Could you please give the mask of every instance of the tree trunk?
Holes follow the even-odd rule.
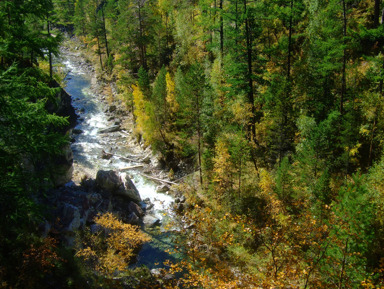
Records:
[[[200,102],[199,95],[197,95],[197,124],[198,142],[198,155],[199,169],[200,179],[200,183],[201,187],[203,185],[202,168],[202,156],[201,137],[201,132],[200,113]]]
[[[145,56],[145,48],[143,42],[143,26],[141,12],[141,5],[139,2],[138,8],[139,26],[139,33],[140,37],[139,44],[141,63],[142,67],[146,69],[147,67]]]
[[[223,23],[223,0],[220,0],[219,4],[220,12],[220,48],[221,58],[223,58],[224,44],[224,40]]]
[[[380,108],[379,108],[375,115],[374,123],[373,124],[371,136],[370,140],[369,159],[369,163],[370,167],[372,164],[373,156],[373,152],[374,142],[373,144],[374,139],[374,135],[376,127],[376,123],[378,119],[378,114],[379,116],[381,111]],[[379,92],[379,96],[380,100],[382,99],[383,95],[383,80],[381,77],[379,84],[378,90]],[[384,9],[383,11],[381,20],[382,24],[383,26],[384,24]],[[380,2],[381,1],[377,0],[375,2],[375,9],[376,9],[376,5],[380,6]],[[383,59],[381,71],[381,72],[384,71],[384,57]],[[382,54],[384,51],[384,49],[382,49]],[[376,10],[375,11],[376,14]]]
[[[381,97],[383,94],[383,80],[381,77],[379,84],[379,91]],[[381,22],[382,20],[382,25],[384,25],[384,11],[383,9],[382,17]],[[383,58],[382,67],[382,71],[384,71],[384,56]],[[384,48],[382,48],[382,53],[384,53]]]
[[[246,16],[245,20],[246,38],[247,63],[247,67],[248,69],[247,73],[248,85],[248,101],[251,105],[251,118],[249,126],[249,137],[256,143],[257,143],[256,138],[256,130],[255,126],[256,122],[254,99],[254,93],[252,76],[253,72],[252,61],[252,36],[250,30],[249,23],[249,19],[247,13],[247,0],[244,0],[244,12]]]
[[[101,52],[100,41],[99,36],[97,36],[98,51],[99,57],[101,68],[103,71],[102,53]]]
[[[53,77],[52,60],[52,54],[50,48],[49,50],[49,74],[51,81]],[[49,39],[51,37],[50,30],[50,23],[48,18],[47,21],[47,30]]]
[[[345,245],[345,250],[343,256],[343,258],[340,271],[339,281],[338,288],[340,289],[344,287],[343,284],[345,271],[345,267],[347,262],[346,263],[348,248],[348,243],[349,239],[347,239]]]
[[[287,79],[288,83],[290,83],[291,65],[291,58],[292,44],[292,40],[293,18],[293,0],[291,0],[290,3],[290,9],[289,28],[289,32],[288,43],[288,47],[287,72]]]
[[[235,40],[236,48],[238,44],[237,34],[238,35],[239,35],[238,30],[238,0],[235,0],[235,27],[236,35]]]
[[[374,11],[374,18],[373,20],[374,24],[374,28],[377,28],[379,26],[380,10],[380,4],[381,0],[375,0]]]
[[[342,76],[342,85],[341,89],[340,106],[340,113],[342,116],[344,112],[344,108],[343,105],[346,93],[346,65],[347,59],[346,50],[345,46],[344,46],[343,53],[343,57]],[[343,9],[343,44],[345,45],[346,43],[347,29],[347,24],[346,5],[345,0],[342,1]]]
[[[109,50],[107,36],[105,23],[104,8],[102,7],[101,9],[103,25],[103,31],[105,43],[107,59],[109,59]]]

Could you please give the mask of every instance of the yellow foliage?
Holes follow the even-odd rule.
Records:
[[[357,144],[357,145],[349,149],[349,152],[350,156],[356,156],[358,153],[358,151],[362,144],[360,143]]]
[[[230,159],[230,155],[228,150],[227,145],[224,141],[219,139],[216,144],[215,148],[215,152],[216,156],[213,158],[214,164],[214,177],[213,182],[217,185],[215,186],[217,193],[221,196],[231,185],[232,180],[231,177],[231,173],[233,165]]]
[[[235,246],[234,232],[244,220],[239,216],[233,216],[227,212],[219,221],[217,213],[212,209],[208,207],[200,207],[197,203],[192,211],[187,211],[184,216],[187,223],[192,222],[194,225],[193,229],[184,233],[188,235],[188,241],[182,245],[183,249],[184,260],[177,263],[172,263],[169,261],[165,263],[167,269],[163,270],[162,274],[174,274],[180,272],[184,272],[183,276],[177,279],[177,282],[165,282],[165,288],[205,288],[252,288],[252,284],[256,284],[255,280],[255,276],[240,271],[234,272],[225,259],[220,256],[227,248]],[[242,286],[238,287],[241,282]]]
[[[175,90],[175,83],[168,72],[166,74],[166,92],[167,90],[166,100],[169,105],[170,109],[172,113],[176,113],[178,111],[179,107],[179,105],[176,99]]]
[[[251,119],[252,115],[251,108],[252,110],[252,105],[248,103],[239,102],[235,102],[232,106],[232,112],[234,116],[234,121],[244,126],[248,124],[250,119]]]
[[[167,13],[171,6],[171,1],[167,0],[158,0],[158,5],[159,9],[161,12],[162,13],[167,14]],[[167,15],[164,17],[168,17]],[[165,19],[164,21],[166,21]]]
[[[95,223],[100,226],[101,230],[97,233],[86,236],[81,246],[77,251],[76,255],[82,258],[96,271],[107,276],[113,276],[116,272],[125,270],[134,255],[134,251],[144,243],[150,240],[148,236],[139,230],[137,226],[123,223],[110,213],[106,213],[95,218]]]
[[[149,117],[146,112],[146,102],[143,94],[139,87],[136,85],[132,85],[133,93],[133,99],[135,110],[134,109],[134,114],[136,118],[136,123],[138,132],[142,134],[144,133],[145,129],[145,125],[149,118]]]
[[[103,93],[106,97],[107,102],[111,105],[114,100],[114,98],[112,89],[111,85],[105,85],[103,88]]]
[[[264,194],[268,194],[266,195],[273,193],[273,189],[275,185],[273,177],[271,175],[267,170],[263,169],[261,169],[260,172],[260,180],[259,184]]]

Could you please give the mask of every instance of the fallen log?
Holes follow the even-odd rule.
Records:
[[[130,166],[118,169],[121,170],[119,171],[126,170],[135,169],[144,167],[144,165],[133,165],[135,166]]]
[[[120,130],[119,133],[123,135],[130,136],[130,135],[127,131],[123,130]]]
[[[163,183],[169,183],[167,184],[177,185],[177,183],[170,181],[166,180],[153,177],[146,174],[141,173],[139,173],[143,176],[150,179]]]
[[[125,157],[120,155],[115,154],[110,152],[105,152],[103,149],[102,154],[102,156],[109,157],[109,158],[113,156],[114,156],[118,158],[132,162],[140,162],[140,161],[137,156],[133,156],[134,158]]]

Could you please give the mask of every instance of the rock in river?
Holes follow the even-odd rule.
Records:
[[[141,202],[141,198],[139,193],[137,189],[133,183],[130,179],[126,174],[121,174],[121,178],[118,173],[112,170],[109,171],[99,170],[96,177],[96,183],[99,188],[108,193],[122,196],[137,203]]]
[[[121,129],[120,126],[121,125],[114,125],[108,128],[99,130],[99,133],[109,133],[119,131]]]
[[[151,215],[145,215],[143,221],[145,226],[151,228],[158,226],[162,225],[161,224],[161,221],[157,218]]]
[[[125,190],[119,193],[121,195],[127,197],[137,203],[141,202],[142,200],[138,190],[132,181],[129,177],[129,176],[124,173],[122,174],[122,178],[124,182],[124,188]]]
[[[120,178],[116,172],[111,170],[109,171],[99,170],[97,173],[96,179],[96,183],[98,187],[107,192],[112,194],[121,189],[121,186],[123,186],[123,184]]]
[[[72,131],[73,134],[79,134],[83,133],[83,130],[76,128],[75,127]]]

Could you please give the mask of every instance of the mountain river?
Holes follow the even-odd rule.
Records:
[[[165,251],[172,248],[172,233],[175,229],[170,229],[169,221],[174,216],[170,208],[174,200],[171,196],[157,191],[158,184],[147,178],[136,168],[128,170],[121,170],[128,167],[139,167],[143,164],[136,160],[143,157],[143,150],[138,150],[126,139],[133,130],[119,131],[108,133],[100,133],[100,130],[111,127],[121,121],[106,113],[109,107],[102,94],[96,92],[97,83],[95,79],[95,74],[92,69],[84,64],[84,60],[74,53],[64,51],[61,62],[65,65],[66,73],[66,91],[72,98],[72,103],[79,117],[77,125],[74,130],[72,148],[74,156],[75,175],[80,167],[82,172],[94,179],[98,170],[108,170],[123,171],[131,177],[143,200],[149,199],[153,206],[149,214],[160,221],[161,225],[154,228],[142,227],[152,237],[152,241],[144,245],[137,257],[137,261],[133,266],[147,265],[150,269],[162,266],[163,261],[174,258]],[[101,157],[103,151],[113,153],[112,157],[108,160]]]

